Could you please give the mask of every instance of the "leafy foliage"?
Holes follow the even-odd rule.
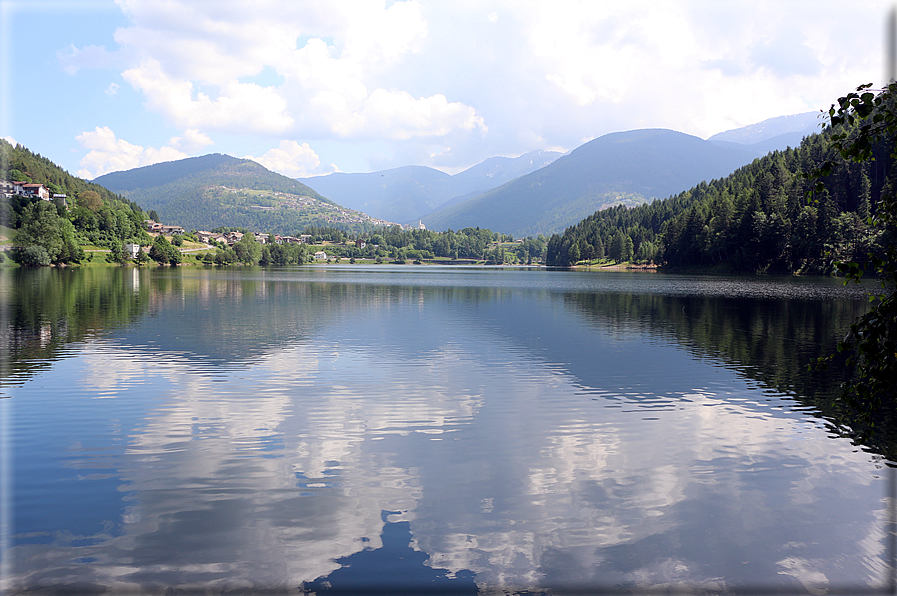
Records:
[[[172,246],[162,234],[156,236],[149,251],[149,258],[160,264],[178,265],[181,261],[181,253],[176,247]]]
[[[838,345],[838,351],[847,355],[846,363],[853,369],[854,374],[844,387],[843,400],[874,431],[874,416],[885,399],[892,401],[897,393],[897,283],[897,204],[893,181],[889,178],[888,183],[871,206],[871,214],[865,222],[880,233],[880,246],[863,254],[860,259],[836,259],[835,266],[846,275],[847,282],[860,280],[865,270],[872,269],[878,276],[882,289],[874,296],[871,309],[851,325],[849,333]],[[884,151],[887,160],[894,161],[897,157],[897,83],[893,83],[877,94],[869,91],[870,85],[861,85],[857,90],[842,97],[828,111],[834,130],[830,141],[839,158],[855,164],[868,165],[880,160]],[[828,159],[809,175],[816,184],[812,190],[817,197],[826,195],[841,166],[837,160]],[[824,369],[833,357],[819,358],[818,366]]]
[[[258,263],[262,255],[262,247],[255,238],[254,233],[244,234],[239,241],[234,244],[233,249],[239,260],[246,264],[254,264]]]
[[[71,222],[58,215],[56,206],[47,201],[39,200],[26,206],[21,217],[22,225],[15,234],[12,258],[21,265],[32,266],[45,266],[51,264],[78,262],[84,258],[84,253],[75,240],[75,230]]]
[[[353,238],[366,241],[363,248],[354,245],[342,246],[327,246],[325,251],[334,256],[351,258],[388,259],[393,262],[404,262],[410,259],[416,260],[440,258],[484,261],[492,263],[530,263],[544,259],[545,237],[528,238],[509,246],[504,245],[513,242],[513,237],[482,228],[467,228],[458,231],[448,230],[444,232],[416,229],[406,230],[397,225],[370,233],[360,234]],[[350,237],[338,230],[324,229],[307,229],[306,233],[312,234],[312,244],[325,240],[331,242],[348,242]]]
[[[0,138],[0,179],[22,180],[45,184],[52,194],[66,194],[69,199],[79,197],[82,193],[93,192],[106,204],[123,204],[134,210],[140,211],[139,206],[126,200],[99,184],[81,179],[70,174],[48,159],[32,152],[21,145],[14,146]]]

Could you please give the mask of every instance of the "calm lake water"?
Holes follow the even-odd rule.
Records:
[[[2,587],[12,593],[296,592],[343,593],[383,588],[398,592],[511,593],[684,591],[706,593],[890,593],[893,589],[894,478],[887,450],[854,444],[831,423],[838,380],[805,371],[810,358],[829,352],[850,321],[867,307],[863,288],[828,279],[706,277],[649,273],[340,265],[273,270],[178,268],[3,271],[0,277],[5,355],[2,379]]]

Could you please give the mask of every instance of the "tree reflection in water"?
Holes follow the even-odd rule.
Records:
[[[411,546],[412,535],[408,521],[390,522],[389,516],[401,512],[383,511],[380,516],[384,524],[381,535],[382,547],[375,549],[367,549],[336,560],[342,567],[321,578],[303,584],[300,588],[309,593],[336,595],[358,594],[443,593],[456,595],[478,594],[473,571],[463,570],[451,575],[447,569],[432,568],[426,565],[429,555]]]

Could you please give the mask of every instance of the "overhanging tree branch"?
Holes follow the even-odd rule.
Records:
[[[838,352],[844,354],[853,376],[843,386],[842,400],[868,427],[868,433],[874,430],[875,415],[884,400],[893,400],[897,391],[897,236],[893,227],[897,219],[897,205],[893,186],[885,184],[873,207],[868,223],[882,230],[881,251],[868,253],[868,263],[838,262],[833,263],[846,277],[845,283],[859,282],[865,269],[871,268],[878,276],[881,289],[871,297],[872,305],[869,311],[854,322],[846,336],[838,345]],[[832,132],[830,141],[843,159],[857,163],[873,162],[876,149],[884,147],[889,150],[891,163],[897,158],[897,102],[897,83],[892,83],[877,93],[872,92],[870,84],[862,85],[833,104],[828,112]],[[813,190],[817,194],[825,190],[827,177],[834,173],[838,165],[829,159],[808,175],[816,181]],[[825,369],[835,355],[817,359],[816,369]]]

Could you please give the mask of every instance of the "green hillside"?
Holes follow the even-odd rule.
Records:
[[[362,231],[388,224],[361,213],[341,207],[300,182],[268,170],[256,162],[217,154],[152,165],[98,177],[95,181],[141,204],[147,209],[156,211],[161,221],[182,226],[187,229],[208,230],[225,226],[284,234],[295,234],[309,226],[328,226],[355,231]]]
[[[0,138],[0,178],[44,184],[54,194],[64,194],[67,198],[46,201],[36,197],[22,197],[0,198],[0,222],[12,235],[11,257],[22,265],[42,265],[76,263],[88,258],[81,246],[88,245],[107,248],[118,248],[125,242],[149,243],[150,239],[144,229],[145,214],[137,203],[124,199],[100,185],[73,176],[48,159],[32,152],[20,145],[14,147]]]
[[[72,175],[47,158],[32,152],[21,145],[14,146],[0,138],[0,179],[38,183],[46,185],[52,194],[66,194],[70,202],[83,193],[90,191],[96,192],[104,203],[127,205],[129,208],[141,210],[136,204],[118,195],[96,182],[90,182]]]

